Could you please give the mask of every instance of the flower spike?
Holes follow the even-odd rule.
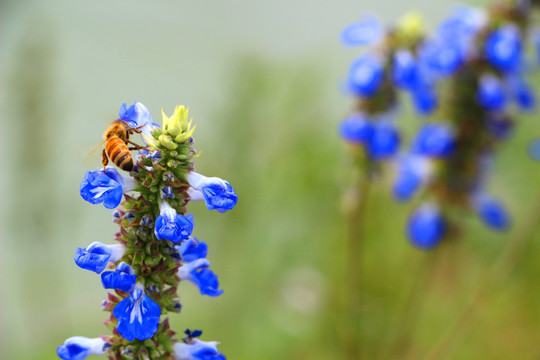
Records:
[[[208,178],[193,172],[194,160],[199,153],[193,148],[193,134],[196,127],[188,116],[188,107],[177,106],[170,118],[163,113],[163,129],[152,122],[150,112],[143,104],[136,102],[131,106],[122,105],[118,121],[124,121],[130,128],[129,135],[141,135],[147,146],[141,148],[134,146],[138,151],[132,171],[119,171],[112,167],[86,173],[80,187],[80,193],[83,199],[93,204],[103,203],[106,208],[113,209],[113,222],[121,228],[116,234],[116,244],[110,246],[97,241],[84,248],[78,248],[74,256],[75,263],[80,267],[101,274],[102,287],[112,290],[101,304],[102,310],[112,313],[105,323],[113,332],[106,340],[75,337],[69,339],[57,349],[58,356],[65,360],[82,360],[91,355],[106,354],[109,358],[129,360],[163,358],[174,359],[175,332],[170,328],[169,319],[161,315],[181,313],[182,307],[177,293],[179,281],[183,279],[192,282],[203,295],[216,296],[222,294],[217,277],[208,267],[207,244],[191,236],[194,229],[193,215],[187,213],[186,205],[196,198],[205,201],[207,207],[222,212],[232,209],[238,200],[231,184],[218,178]],[[189,331],[184,341],[189,346],[184,353],[192,359],[226,359],[216,349],[214,343],[204,343],[196,339],[202,331]],[[126,138],[124,142],[131,151],[133,143]]]

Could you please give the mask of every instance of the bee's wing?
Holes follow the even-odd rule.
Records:
[[[105,141],[102,141],[97,144],[86,151],[85,163],[91,164],[95,163],[95,167],[100,166],[101,166],[101,153],[104,148],[105,145]]]

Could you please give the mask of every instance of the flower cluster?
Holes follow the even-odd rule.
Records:
[[[528,33],[531,7],[539,4],[525,1],[518,1],[503,5],[496,5],[486,10],[459,6],[429,35],[425,34],[418,15],[409,15],[395,27],[382,34],[381,27],[373,17],[367,17],[345,29],[341,37],[346,45],[374,45],[374,54],[362,56],[351,65],[348,79],[349,89],[358,99],[358,109],[340,125],[341,136],[349,143],[362,146],[372,160],[392,158],[398,173],[393,188],[395,199],[402,201],[408,200],[423,186],[426,200],[411,214],[407,228],[407,234],[414,245],[422,249],[431,249],[455,229],[450,209],[457,208],[474,211],[486,225],[496,230],[505,230],[510,224],[510,219],[503,206],[486,191],[491,161],[497,146],[509,136],[514,124],[511,112],[515,108],[526,112],[535,108],[535,95],[525,78],[527,67],[524,36]],[[423,124],[408,150],[398,154],[398,146],[387,146],[399,142],[398,131],[393,127],[394,134],[386,137],[384,156],[377,156],[376,128],[387,122],[389,112],[397,107],[398,99],[396,94],[399,89],[408,94],[417,113],[434,119]]]
[[[233,209],[237,201],[237,194],[227,181],[214,177],[206,177],[193,171],[193,157],[197,154],[192,146],[194,127],[188,117],[188,108],[177,106],[172,116],[163,115],[163,127],[153,123],[149,110],[142,104],[137,102],[128,108],[125,103],[120,109],[119,120],[124,121],[129,134],[140,133],[145,143],[137,155],[134,169],[129,173],[121,173],[112,166],[86,173],[80,187],[81,197],[91,204],[102,204],[108,209],[114,209],[112,220],[121,227],[116,236],[116,243],[108,245],[97,241],[76,250],[74,260],[79,267],[100,274],[103,288],[113,290],[102,304],[103,309],[112,313],[106,323],[114,335],[92,339],[81,337],[68,338],[57,350],[58,356],[65,360],[81,360],[90,355],[107,354],[110,359],[226,359],[217,349],[217,343],[198,340],[201,331],[186,331],[187,336],[180,344],[174,337],[175,333],[169,328],[167,312],[180,312],[182,306],[178,300],[177,289],[180,281],[186,280],[196,286],[202,295],[214,297],[222,294],[217,277],[209,268],[210,263],[206,258],[208,245],[192,237],[194,226],[194,216],[185,212],[189,201],[204,201],[208,209],[223,212]]]

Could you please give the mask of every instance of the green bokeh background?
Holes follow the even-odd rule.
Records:
[[[339,359],[342,355],[337,317],[344,269],[346,226],[343,210],[343,194],[350,181],[348,152],[335,131],[341,118],[351,109],[351,100],[338,91],[349,66],[359,50],[341,47],[339,31],[367,11],[374,11],[388,24],[412,8],[422,13],[431,27],[449,11],[452,1],[222,1],[9,1],[1,3],[2,122],[1,127],[1,246],[0,359],[56,359],[55,347],[73,334],[94,337],[109,331],[100,323],[108,316],[99,309],[105,293],[96,274],[78,269],[72,261],[75,249],[94,241],[111,242],[117,229],[109,210],[85,203],[77,193],[84,171],[100,166],[100,155],[88,156],[123,102],[142,101],[159,123],[161,106],[170,114],[176,104],[188,104],[197,124],[196,147],[203,152],[197,160],[197,171],[231,181],[240,198],[235,210],[224,214],[207,211],[201,203],[189,205],[196,218],[195,235],[209,244],[209,258],[225,292],[220,298],[201,297],[189,283],[180,285],[183,313],[171,316],[173,329],[181,333],[185,328],[204,329],[203,340],[218,340],[229,359]],[[490,187],[507,205],[514,218],[513,230],[502,235],[488,231],[472,216],[464,216],[465,237],[458,253],[435,264],[430,286],[418,295],[420,309],[409,318],[411,358],[420,358],[462,311],[468,298],[526,221],[538,215],[529,210],[539,196],[540,166],[526,158],[525,145],[540,132],[537,113],[520,117],[514,137],[500,148]],[[358,255],[363,282],[347,286],[362,288],[361,339],[367,359],[374,359],[392,344],[403,304],[426,255],[410,247],[404,236],[405,219],[415,204],[395,204],[389,192],[391,173],[375,180],[365,215],[366,238]],[[534,233],[508,280],[495,287],[478,308],[482,310],[462,338],[456,340],[449,359],[537,359],[540,355],[540,238]],[[406,143],[421,123],[405,106],[400,124]]]

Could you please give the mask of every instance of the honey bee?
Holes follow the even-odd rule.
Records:
[[[129,140],[129,136],[135,133],[141,133],[139,129],[144,126],[136,128],[130,127],[124,120],[116,120],[108,127],[103,136],[105,143],[105,147],[102,153],[102,162],[104,169],[110,161],[124,171],[132,171],[134,167],[134,162],[130,151],[133,150],[143,149],[144,147]]]

